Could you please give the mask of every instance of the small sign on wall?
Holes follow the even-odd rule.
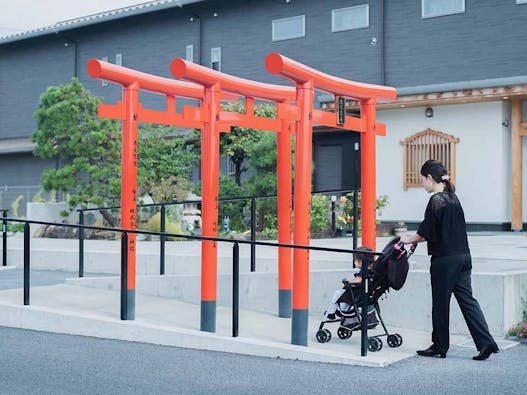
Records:
[[[345,107],[345,97],[336,97],[337,119],[337,124],[340,125],[344,125],[345,123],[346,114]]]

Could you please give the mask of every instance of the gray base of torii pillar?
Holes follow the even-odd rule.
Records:
[[[308,319],[308,309],[292,309],[292,327],[291,344],[298,345],[307,346]]]
[[[203,331],[215,333],[216,331],[216,301],[201,301],[201,317],[200,330]]]
[[[291,302],[292,294],[291,290],[279,290],[279,317],[284,318],[291,318],[292,306]]]

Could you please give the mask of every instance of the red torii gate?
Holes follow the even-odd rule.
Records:
[[[137,122],[142,121],[202,129],[202,208],[203,236],[217,237],[217,213],[219,150],[219,131],[229,131],[232,125],[278,131],[278,189],[279,243],[290,243],[291,182],[289,173],[291,168],[290,151],[290,121],[295,120],[297,129],[295,173],[295,215],[294,244],[309,245],[311,173],[312,124],[317,123],[361,132],[362,200],[363,244],[375,249],[375,133],[385,135],[385,125],[375,122],[375,101],[391,101],[397,96],[393,88],[351,82],[319,72],[273,52],[266,58],[267,71],[294,80],[297,89],[246,80],[221,73],[178,59],[172,61],[171,70],[176,77],[190,79],[202,85],[190,84],[154,76],[95,60],[88,62],[88,73],[94,78],[102,78],[124,85],[123,101],[114,106],[100,105],[100,116],[123,120],[123,173],[122,196],[122,227],[135,229],[136,188]],[[309,274],[309,254],[307,250],[294,250],[292,344],[307,345],[307,325]],[[201,330],[215,332],[217,256],[216,242],[202,241]],[[314,88],[347,97],[359,99],[361,104],[361,118],[346,116],[343,124],[338,124],[334,114],[313,109]],[[280,316],[287,316],[290,311],[291,270],[290,251],[282,247],[279,252],[279,276]],[[167,95],[167,111],[145,110],[138,103],[138,92],[140,88]],[[221,112],[220,101],[222,91],[246,96],[246,114]],[[127,309],[135,305],[135,237],[131,237],[128,243],[129,267],[128,287],[130,291]],[[272,120],[254,116],[254,97],[277,102],[277,116]],[[200,109],[184,105],[182,115],[175,112],[175,95],[201,100]],[[127,316],[133,320],[133,309]],[[288,104],[295,99],[295,105]]]
[[[362,244],[376,250],[376,199],[375,134],[386,135],[386,128],[384,124],[376,123],[376,101],[393,101],[397,94],[395,88],[353,82],[326,74],[299,63],[277,53],[270,53],[265,62],[268,72],[279,75],[294,82],[296,86],[297,128],[295,156],[294,215],[294,244],[309,246],[312,143],[312,123],[322,124],[327,126],[361,132],[361,181],[362,203],[361,211],[362,225]],[[309,278],[309,250],[295,249],[293,255],[293,289],[292,344],[307,345]],[[360,99],[361,118],[346,116],[344,124],[339,124],[334,114],[312,108],[315,88],[339,96]]]
[[[121,213],[121,227],[135,230],[136,206],[137,141],[137,122],[148,122],[202,129],[202,236],[217,237],[218,198],[219,136],[220,131],[229,132],[232,125],[278,131],[277,148],[279,243],[291,244],[291,201],[292,189],[291,174],[291,123],[286,115],[272,119],[254,116],[254,98],[276,101],[278,113],[289,111],[287,107],[281,108],[295,97],[295,90],[291,87],[260,83],[226,75],[200,66],[195,67],[202,72],[211,72],[211,79],[224,79],[224,92],[220,91],[219,84],[207,84],[200,85],[158,77],[94,59],[88,62],[88,74],[93,78],[99,78],[114,82],[123,86],[123,100],[114,105],[99,104],[99,116],[123,121],[123,135]],[[202,241],[201,313],[201,330],[215,332],[217,257],[216,242]],[[291,317],[291,249],[281,247],[279,251],[279,316]],[[121,315],[123,319],[135,319],[135,234],[130,234],[128,240],[128,297]],[[138,101],[139,89],[167,95],[167,111],[145,110]],[[246,96],[246,114],[240,114],[221,111],[220,98],[233,99],[226,91]],[[176,96],[200,100],[200,107],[184,106],[181,114],[176,113]],[[180,59],[182,67],[194,66]]]

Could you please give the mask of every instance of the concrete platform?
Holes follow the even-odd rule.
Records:
[[[199,292],[199,286],[188,280],[199,273],[199,242],[167,242],[167,258],[174,259],[177,275],[160,277],[156,275],[138,276],[138,292],[136,296],[136,321],[120,321],[120,298],[117,277],[75,279],[67,280],[67,284],[31,288],[31,306],[23,306],[22,289],[0,291],[0,325],[47,331],[126,340],[264,356],[377,367],[386,366],[415,355],[415,349],[427,347],[430,342],[430,302],[426,252],[424,246],[420,246],[412,262],[412,271],[403,291],[390,293],[388,298],[380,304],[389,331],[399,333],[405,339],[401,348],[391,349],[384,343],[383,349],[366,357],[360,357],[360,333],[355,333],[348,341],[336,337],[336,327],[327,326],[334,334],[330,343],[320,344],[314,338],[320,317],[340,279],[352,270],[349,256],[315,251],[311,253],[311,299],[309,323],[309,343],[307,347],[290,345],[291,320],[277,317],[273,309],[256,308],[250,294],[256,292],[255,300],[267,303],[277,299],[276,280],[276,250],[271,247],[258,247],[257,273],[248,273],[248,247],[242,245],[241,256],[247,266],[241,269],[247,282],[240,292],[240,301],[244,304],[240,313],[239,337],[231,338],[230,279],[231,245],[222,244],[218,247],[220,262],[216,334],[199,332],[200,312],[199,305],[191,302],[199,299],[193,296],[188,299],[184,291]],[[474,292],[479,299],[496,338],[502,339],[506,314],[512,321],[517,313],[506,313],[507,301],[517,301],[513,309],[518,309],[520,297],[527,298],[527,239],[524,234],[505,233],[494,235],[471,235],[469,239],[474,260],[473,270]],[[31,239],[32,268],[62,270],[76,272],[78,240]],[[114,241],[87,241],[86,250],[94,265],[90,271],[104,267],[111,273],[119,266],[119,243]],[[159,244],[155,242],[138,242],[138,260],[143,259],[145,272],[157,273]],[[22,237],[11,237],[8,242],[8,263],[18,267],[22,265]],[[456,325],[465,325],[454,311],[451,344],[473,346],[467,333],[457,332]],[[312,240],[312,245],[340,248],[351,248],[351,239]],[[146,285],[149,281],[158,283],[157,290],[149,292]],[[505,348],[516,343],[500,341],[500,347]],[[378,246],[383,246],[388,239],[379,237]],[[479,275],[488,277],[483,283],[477,280]],[[177,300],[170,292],[180,292]],[[498,328],[491,323],[497,316]]]
[[[366,357],[360,357],[360,332],[355,332],[350,339],[342,340],[336,336],[336,324],[326,326],[333,334],[330,342],[322,344],[315,340],[314,335],[320,323],[317,317],[309,316],[309,342],[307,347],[290,345],[291,320],[286,318],[280,318],[275,315],[245,310],[240,310],[239,337],[232,338],[231,309],[221,306],[217,308],[217,325],[215,334],[199,332],[200,311],[197,305],[171,299],[138,294],[136,301],[136,321],[121,321],[119,317],[120,292],[67,285],[56,285],[31,288],[31,306],[23,306],[23,293],[21,289],[0,291],[0,325],[45,331],[159,344],[197,349],[203,349],[269,357],[376,367],[383,367],[415,355],[415,350],[429,346],[429,333],[407,329],[389,328],[390,332],[399,333],[404,339],[400,348],[389,348],[384,339],[382,351],[368,353]],[[462,345],[470,341],[470,337],[454,335],[451,344]],[[380,333],[377,329],[369,333],[374,334]]]

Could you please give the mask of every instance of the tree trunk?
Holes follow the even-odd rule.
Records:
[[[235,181],[240,187],[241,185],[241,175],[242,171],[241,166],[243,161],[236,161],[236,160],[234,161],[235,167]]]
[[[116,217],[111,214],[109,210],[105,209],[101,210],[100,211],[100,212],[104,219],[109,225],[111,227],[118,228],[120,227],[120,223],[119,218]]]

